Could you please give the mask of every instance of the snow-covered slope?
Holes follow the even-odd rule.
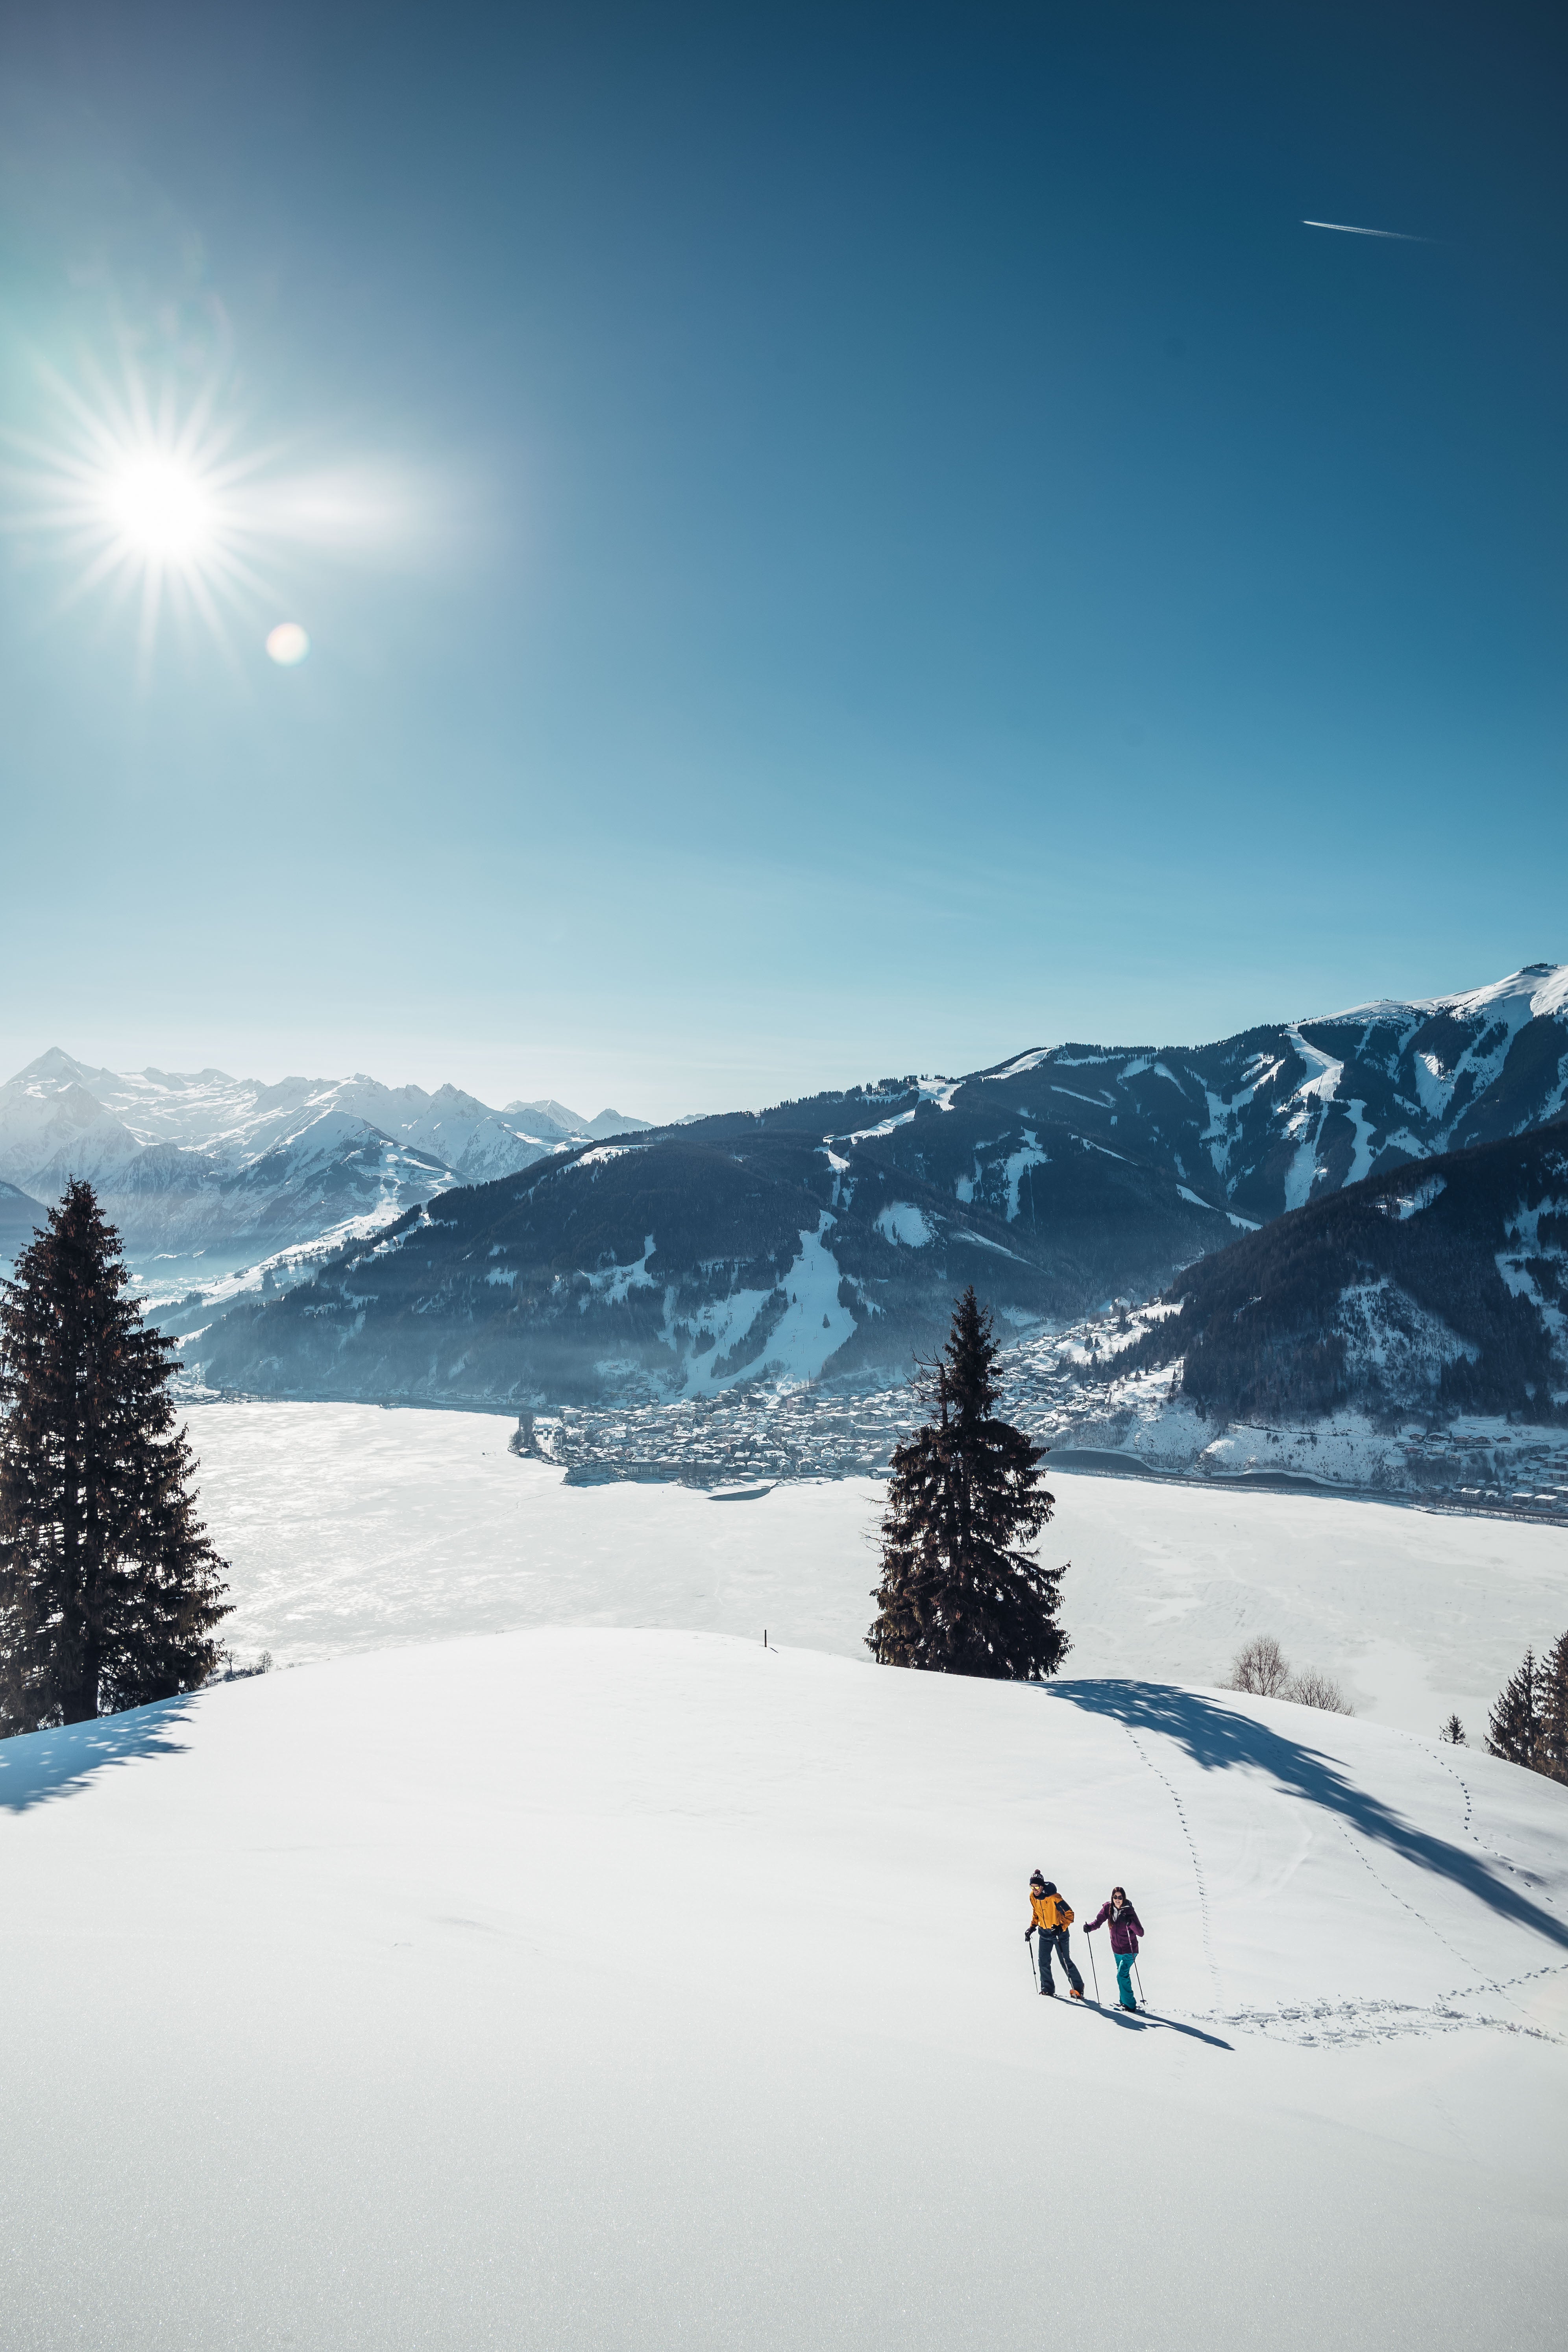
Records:
[[[988,1093],[997,1130],[972,1173],[955,1170],[955,1180],[999,1192],[1017,1131],[1008,1119],[1072,1123],[1098,1142],[1169,1166],[1217,1209],[1258,1223],[1404,1162],[1531,1130],[1568,1108],[1568,966],[1535,964],[1482,989],[1436,1000],[1373,1003],[1327,1015],[1266,1024],[1206,1046],[1129,1049],[1075,1045],[1032,1051],[964,1083],[952,1097],[955,1111],[977,1111]]]
[[[1321,1200],[1185,1269],[1161,1307],[1121,1318],[1123,1330],[1101,1329],[1097,1351],[1075,1366],[1081,1393],[1057,1433],[1090,1416],[1138,1420],[1153,1459],[1216,1449],[1236,1426],[1278,1425],[1309,1455],[1355,1419],[1383,1438],[1378,1452],[1395,1452],[1394,1436],[1434,1439],[1449,1486],[1491,1485],[1521,1454],[1524,1435],[1558,1456],[1553,1486],[1568,1476],[1568,1123],[1560,1119],[1533,1133],[1453,1152]]]
[[[0,1265],[7,1265],[30,1240],[35,1231],[44,1223],[47,1213],[44,1205],[13,1184],[0,1179]]]
[[[973,1279],[1006,1320],[1029,1328],[1096,1302],[1122,1276],[1152,1287],[1206,1247],[1215,1213],[1185,1200],[1175,1180],[1071,1139],[1059,1146],[1023,1228],[984,1202],[948,1200],[930,1180],[884,1157],[889,1139],[875,1127],[842,1150],[798,1129],[776,1132],[763,1120],[743,1138],[693,1130],[563,1153],[520,1178],[458,1192],[347,1252],[283,1299],[235,1307],[189,1343],[213,1386],[284,1395],[528,1405],[703,1396],[750,1380],[848,1378],[871,1386],[900,1381],[944,1328],[954,1294]]]
[[[1568,2114],[1568,1793],[1512,1768],[1363,1724],[1135,1679],[990,1686],[689,1633],[560,1631],[421,1646],[260,1679],[100,1724],[0,1744],[7,2039],[0,2294],[14,2352],[247,2352],[288,2345],[344,2352],[992,2352],[1117,2336],[1154,2352],[1547,2350],[1560,2342]],[[1153,2013],[1135,2020],[1037,1997],[1022,1934],[1026,1873],[1041,1864],[1086,1918],[1114,1878],[1129,1885],[1149,1934],[1141,1969]]]
[[[55,1198],[71,1175],[81,1175],[97,1184],[113,1185],[143,1148],[140,1139],[68,1071],[64,1057],[52,1053],[0,1088],[0,1177],[44,1198]]]
[[[53,1047],[0,1089],[0,1178],[48,1202],[73,1175],[92,1181],[154,1298],[175,1297],[194,1286],[205,1296],[238,1268],[254,1268],[259,1291],[264,1259],[277,1275],[286,1255],[309,1244],[365,1234],[444,1191],[518,1172],[561,1146],[636,1123],[609,1111],[565,1129],[547,1119],[537,1131],[456,1088],[389,1087],[361,1073],[342,1081],[290,1077],[268,1086],[214,1069],[175,1075],[154,1067],[126,1074],[89,1066]]]
[[[1472,995],[1274,1025],[1197,1049],[1039,1048],[964,1079],[906,1078],[640,1133],[631,1144],[563,1149],[544,1170],[447,1196],[438,1215],[319,1276],[310,1292],[212,1324],[202,1344],[210,1380],[247,1391],[472,1403],[643,1405],[775,1376],[889,1385],[940,1339],[954,1293],[972,1278],[1015,1328],[1037,1329],[1161,1290],[1182,1269],[1267,1223],[1450,1148],[1534,1130],[1561,1113],[1568,1087],[1568,969],[1539,966]],[[511,1106],[542,1119],[560,1105]]]
[[[1463,996],[1268,1024],[1207,1046],[1126,1049],[1075,1045],[1032,1050],[963,1079],[907,1077],[651,1130],[609,1108],[585,1122],[558,1101],[516,1101],[499,1113],[455,1089],[388,1088],[368,1077],[259,1086],[216,1072],[116,1076],[51,1051],[0,1091],[0,1176],[47,1200],[72,1171],[94,1176],[156,1301],[183,1337],[199,1330],[215,1381],[275,1393],[535,1405],[693,1397],[763,1375],[894,1382],[938,1339],[954,1292],[973,1277],[1015,1328],[1038,1329],[1161,1290],[1178,1271],[1262,1223],[1419,1159],[1542,1127],[1568,1102],[1568,968],[1540,965]],[[366,1266],[303,1262],[310,1244],[363,1240],[437,1195],[443,1210]],[[323,1184],[314,1130],[344,1139],[341,1169]],[[247,1306],[219,1325],[237,1270],[248,1270]],[[310,1299],[275,1297],[310,1274],[321,1277]]]
[[[343,1079],[286,1078],[274,1084],[232,1077],[226,1072],[171,1073],[153,1067],[129,1074],[90,1067],[53,1047],[0,1089],[0,1150],[26,1152],[28,1122],[56,1120],[69,1137],[73,1120],[88,1118],[79,1094],[142,1146],[168,1143],[209,1155],[228,1168],[242,1166],[314,1119],[333,1112],[349,1113],[410,1148],[436,1158],[465,1181],[479,1181],[531,1163],[544,1148],[564,1140],[585,1140],[610,1130],[605,1122],[638,1126],[608,1110],[588,1122],[557,1104],[515,1104],[500,1113],[448,1084],[432,1094],[416,1086],[390,1087],[361,1072]],[[531,1109],[543,1115],[533,1127],[524,1115]]]
[[[552,1097],[537,1101],[516,1100],[504,1108],[500,1117],[553,1142],[606,1139],[612,1136],[647,1131],[650,1124],[608,1107],[589,1119]]]

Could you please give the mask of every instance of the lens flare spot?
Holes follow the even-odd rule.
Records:
[[[273,662],[283,667],[293,667],[303,661],[310,650],[310,638],[303,626],[294,622],[285,622],[274,626],[266,638],[266,650]]]

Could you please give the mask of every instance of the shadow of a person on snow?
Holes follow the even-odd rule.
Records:
[[[1110,1679],[1059,1682],[1041,1688],[1079,1708],[1112,1717],[1131,1730],[1159,1734],[1176,1744],[1205,1770],[1248,1769],[1269,1776],[1282,1792],[1319,1805],[1358,1835],[1458,1885],[1498,1915],[1532,1930],[1557,1947],[1568,1948],[1568,1925],[1510,1883],[1483,1857],[1415,1827],[1349,1777],[1343,1765],[1299,1739],[1195,1692],[1150,1682]]]
[[[185,1722],[185,1701],[173,1698],[82,1723],[0,1739],[0,1810],[20,1812],[42,1802],[79,1793],[104,1769],[124,1763],[184,1753],[184,1745],[176,1735]]]
[[[1092,2005],[1086,2001],[1082,2006],[1100,2015],[1118,2030],[1134,2032],[1168,2032],[1195,2040],[1210,2047],[1234,2053],[1234,2045],[1220,2036],[1173,2017],[1142,2010],[1133,2012],[1122,2011],[1114,2001]]]

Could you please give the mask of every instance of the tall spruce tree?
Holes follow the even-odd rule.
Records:
[[[129,1289],[117,1232],[104,1221],[89,1183],[75,1180],[0,1291],[0,1730],[12,1734],[93,1717],[195,1688],[211,1675],[222,1655],[213,1632],[226,1612],[220,1560],[197,1517],[192,1478],[195,1465],[169,1396],[174,1343],[144,1324]]]
[[[930,1376],[926,1396],[934,1416],[896,1448],[881,1533],[882,1572],[867,1644],[879,1663],[994,1678],[1030,1679],[1055,1674],[1070,1645],[1058,1621],[1063,1569],[1043,1569],[1030,1549],[1051,1517],[1055,1499],[1041,1485],[1043,1450],[992,1411],[1000,1395],[990,1310],[980,1307],[972,1286],[957,1303],[948,1340]]]
[[[1535,1769],[1561,1781],[1568,1782],[1568,1630],[1559,1636],[1538,1670]]]
[[[1539,1727],[1539,1685],[1541,1675],[1531,1648],[1528,1648],[1519,1669],[1510,1676],[1489,1713],[1486,1746],[1489,1754],[1531,1769],[1535,1766]]]

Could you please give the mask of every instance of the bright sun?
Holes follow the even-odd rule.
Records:
[[[211,546],[218,519],[213,496],[196,470],[179,457],[155,449],[131,454],[103,479],[103,500],[106,518],[121,536],[127,554],[140,554],[144,560],[182,569],[200,562]]]
[[[49,413],[47,435],[22,432],[0,418],[0,530],[48,544],[71,574],[56,608],[60,613],[100,591],[110,611],[139,604],[141,658],[150,662],[164,618],[180,632],[195,624],[231,654],[230,620],[255,633],[274,666],[296,669],[309,653],[310,638],[299,621],[276,621],[288,590],[264,573],[286,549],[310,546],[363,551],[384,544],[410,510],[395,480],[339,469],[302,477],[279,473],[283,446],[249,444],[219,375],[185,393],[148,382],[128,357],[119,380],[88,368],[79,385],[39,362],[37,374]]]
[[[120,391],[95,377],[90,398],[47,370],[40,371],[56,404],[57,437],[47,442],[0,427],[0,438],[23,462],[0,466],[0,478],[16,509],[4,527],[50,533],[77,572],[64,604],[103,587],[113,596],[134,596],[140,604],[142,652],[150,657],[162,614],[195,616],[219,641],[227,641],[220,607],[242,610],[273,595],[252,568],[251,557],[272,537],[254,489],[268,453],[236,451],[237,420],[222,418],[216,383],[183,408],[172,394],[155,394],[130,369]]]

